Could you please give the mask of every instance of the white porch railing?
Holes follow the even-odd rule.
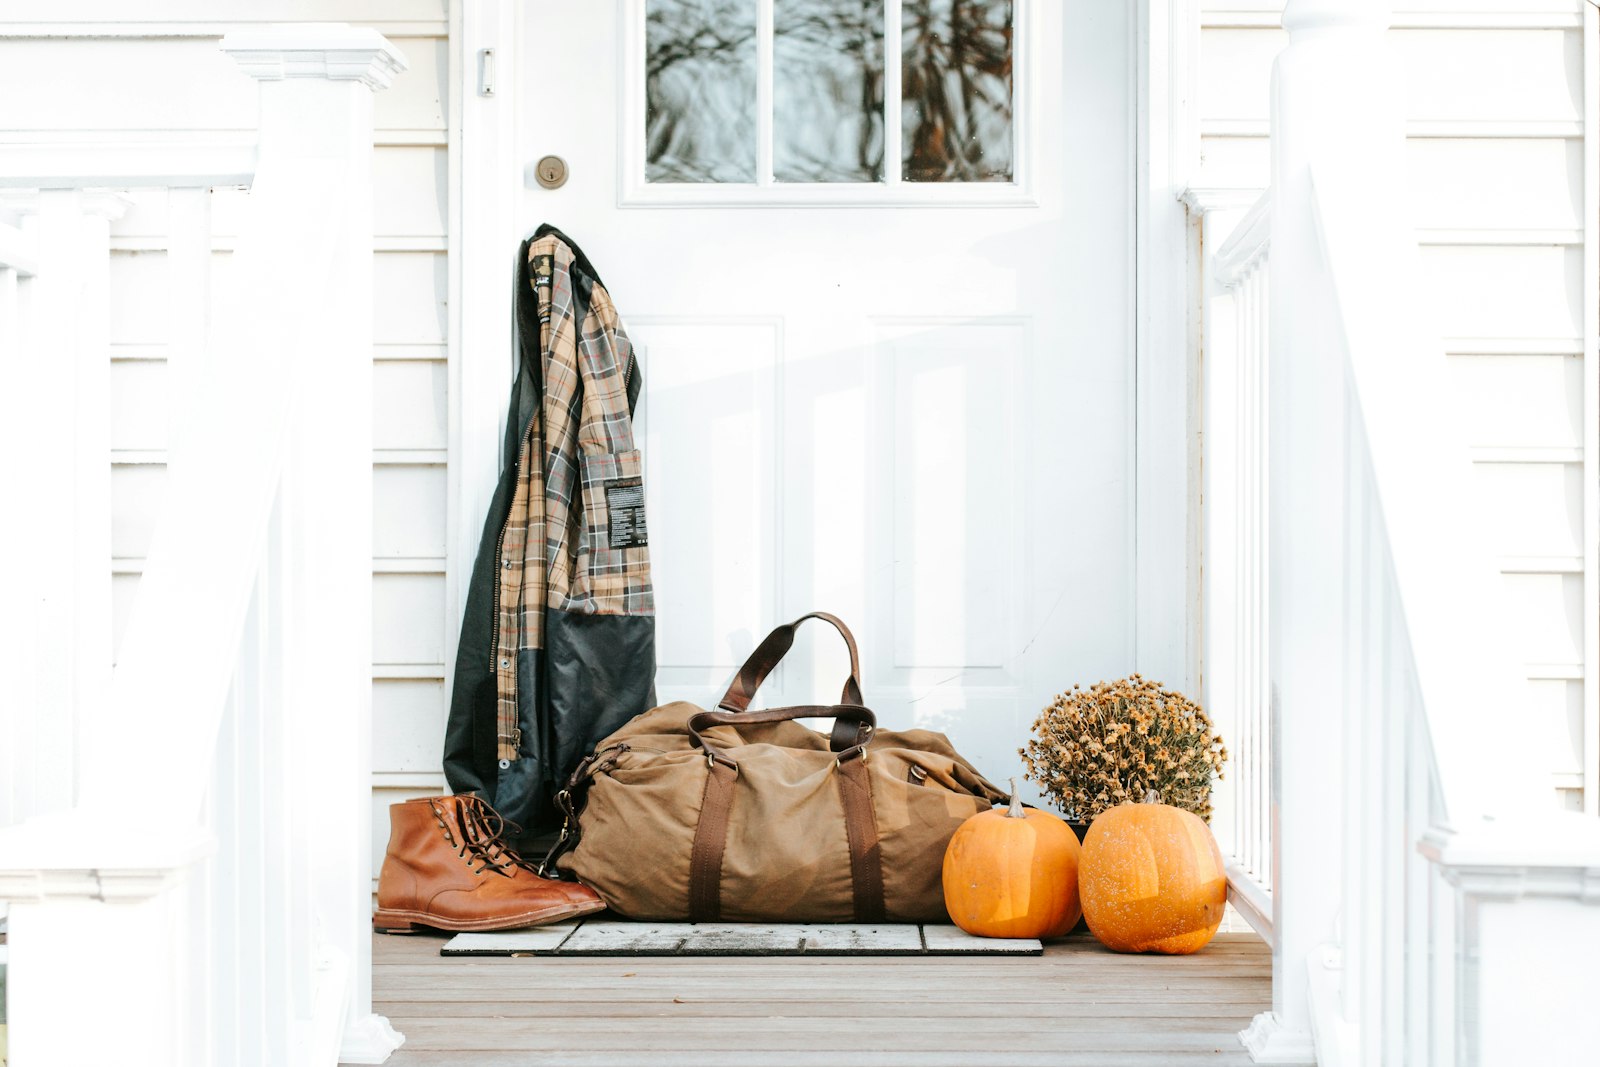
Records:
[[[1204,487],[1206,544],[1212,548],[1205,567],[1206,699],[1229,746],[1230,766],[1218,794],[1214,827],[1226,857],[1232,904],[1269,943],[1274,940],[1272,894],[1273,863],[1272,740],[1267,653],[1267,350],[1270,200],[1264,196],[1251,207],[1213,258],[1208,272],[1215,288],[1207,300],[1206,371],[1204,425],[1208,428]]]
[[[1444,356],[1419,319],[1415,245],[1401,197],[1404,140],[1385,48],[1386,9],[1381,0],[1291,0],[1283,17],[1290,41],[1274,67],[1273,184],[1209,267],[1215,283],[1230,289],[1239,320],[1207,327],[1208,398],[1208,508],[1225,507],[1207,526],[1213,621],[1208,699],[1244,750],[1220,805],[1235,902],[1269,890],[1274,1004],[1242,1037],[1260,1063],[1419,1064],[1585,1063],[1600,1044],[1600,974],[1591,963],[1600,943],[1600,821],[1544,809],[1549,784],[1515,724],[1522,693],[1501,632],[1501,584],[1473,504],[1469,452],[1445,406]],[[1266,471],[1265,551],[1249,542],[1263,514],[1255,488]],[[1264,843],[1271,849],[1270,882],[1250,854]],[[1264,679],[1254,649],[1268,645]],[[1250,591],[1264,573],[1265,603]],[[1271,780],[1266,798],[1251,784]]]
[[[0,648],[13,653],[12,634],[34,634],[32,659],[4,663],[6,740],[42,728],[51,738],[7,747],[7,827],[0,831],[0,899],[9,906],[9,1052],[12,1065],[380,1063],[401,1039],[370,1009],[369,840],[370,678],[371,202],[372,98],[404,61],[376,32],[325,25],[242,31],[222,44],[261,85],[260,146],[5,146],[0,185],[39,190],[31,226],[0,229],[0,352],[17,401],[2,432],[13,435],[28,523],[8,523],[7,585],[26,592],[0,601]],[[88,189],[165,186],[172,220],[169,266],[176,297],[168,377],[177,408],[165,504],[113,674],[110,636],[109,351],[106,333],[107,197]],[[247,181],[252,188],[233,254],[233,301],[215,323],[208,322],[209,189]]]

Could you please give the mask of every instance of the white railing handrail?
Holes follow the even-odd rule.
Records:
[[[1506,710],[1524,702],[1519,671],[1508,650],[1518,646],[1505,621],[1516,616],[1505,602],[1505,587],[1483,531],[1489,526],[1476,498],[1469,445],[1447,405],[1425,401],[1451,395],[1442,346],[1423,327],[1416,309],[1421,306],[1417,248],[1404,205],[1379,184],[1372,162],[1322,158],[1312,163],[1312,198],[1328,273],[1343,330],[1352,403],[1359,408],[1366,437],[1444,802],[1452,823],[1549,806],[1549,775],[1540,775],[1541,756],[1526,739],[1532,731],[1506,729]]]
[[[0,142],[0,188],[25,189],[78,189],[159,187],[205,189],[250,186],[257,169],[258,148],[255,139],[159,140],[161,141],[98,138]]]
[[[129,790],[154,777],[167,783],[174,812],[197,818],[205,784],[191,769],[208,765],[229,688],[287,446],[296,395],[306,377],[301,354],[315,347],[304,331],[321,316],[275,316],[258,313],[225,315],[223,320],[244,326],[223,337],[191,395],[168,455],[168,498],[149,552],[115,672],[107,713],[84,737],[82,807],[104,811],[123,807]],[[254,294],[271,290],[270,273],[291,262],[321,281],[329,277],[342,202],[335,197],[313,195],[339,178],[339,163],[296,160],[264,169],[253,186],[261,208],[285,204],[322,213],[321,225],[288,227],[270,210],[248,211],[235,256],[241,270],[237,291],[243,312]],[[164,724],[158,735],[147,728],[152,721]],[[315,233],[313,246],[302,243],[306,232]]]
[[[1409,1062],[1498,1063],[1514,1058],[1567,1063],[1591,1042],[1569,1024],[1572,1003],[1589,1003],[1596,988],[1589,954],[1600,935],[1589,901],[1600,878],[1600,822],[1580,813],[1553,810],[1543,760],[1516,712],[1525,702],[1496,559],[1480,531],[1489,526],[1476,503],[1468,442],[1440,399],[1449,395],[1445,355],[1421,315],[1417,246],[1399,201],[1382,195],[1371,157],[1356,165],[1313,155],[1304,205],[1313,217],[1322,259],[1304,281],[1326,289],[1347,381],[1339,402],[1346,410],[1346,569],[1353,583],[1348,621],[1365,631],[1347,637],[1346,754],[1355,743],[1376,757],[1376,765],[1344,768],[1342,930],[1308,961],[1318,1058],[1330,1067],[1376,1061],[1400,1049]],[[1570,945],[1549,945],[1547,981],[1566,990],[1564,1004],[1514,980],[1491,995],[1487,975],[1502,975],[1519,952],[1505,947],[1549,930],[1551,910],[1569,905]],[[1493,919],[1479,909],[1492,900]]]

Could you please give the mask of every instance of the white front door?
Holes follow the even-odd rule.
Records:
[[[1132,11],[1122,4],[1049,0],[537,0],[524,6],[517,75],[517,162],[528,169],[519,222],[556,224],[583,248],[604,278],[643,357],[650,540],[657,584],[659,696],[714,703],[734,669],[771,626],[816,608],[843,616],[861,642],[866,699],[886,726],[940,729],[993,778],[1020,773],[1016,754],[1038,709],[1058,690],[1132,670]],[[835,700],[846,671],[842,650],[829,630],[804,634],[758,704]],[[552,154],[567,164],[565,185],[540,188],[532,164]]]

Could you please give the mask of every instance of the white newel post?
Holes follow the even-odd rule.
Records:
[[[381,1063],[403,1040],[383,1017],[372,1014],[370,897],[372,402],[372,179],[373,95],[406,66],[402,55],[373,30],[308,25],[229,34],[221,45],[260,84],[262,152],[323,162],[335,157],[343,188],[326,191],[343,205],[329,273],[306,283],[325,289],[307,293],[306,312],[320,315],[311,325],[307,386],[298,397],[280,500],[287,528],[284,712],[297,720],[290,788],[306,801],[294,820],[294,833],[308,835],[313,943],[319,946],[317,999],[343,994],[340,1062]]]
[[[1243,1039],[1259,1063],[1315,1063],[1309,966],[1323,944],[1334,940],[1341,902],[1342,866],[1338,859],[1344,793],[1341,742],[1345,717],[1344,547],[1346,377],[1337,308],[1319,244],[1310,168],[1317,156],[1347,146],[1358,150],[1379,100],[1371,58],[1389,22],[1386,0],[1289,0],[1282,19],[1290,40],[1274,65],[1272,93],[1272,250],[1270,262],[1269,446],[1269,670],[1273,723],[1275,824],[1273,1011],[1257,1017]]]

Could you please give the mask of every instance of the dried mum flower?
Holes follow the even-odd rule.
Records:
[[[1136,675],[1116,682],[1099,682],[1086,690],[1076,684],[1042,711],[1034,725],[1034,738],[1020,751],[1028,778],[1036,782],[1071,819],[1088,820],[1129,796],[1141,797],[1154,790],[1163,802],[1190,811],[1209,821],[1212,812],[1210,796],[1213,779],[1220,778],[1228,753],[1202,708],[1184,696]]]

